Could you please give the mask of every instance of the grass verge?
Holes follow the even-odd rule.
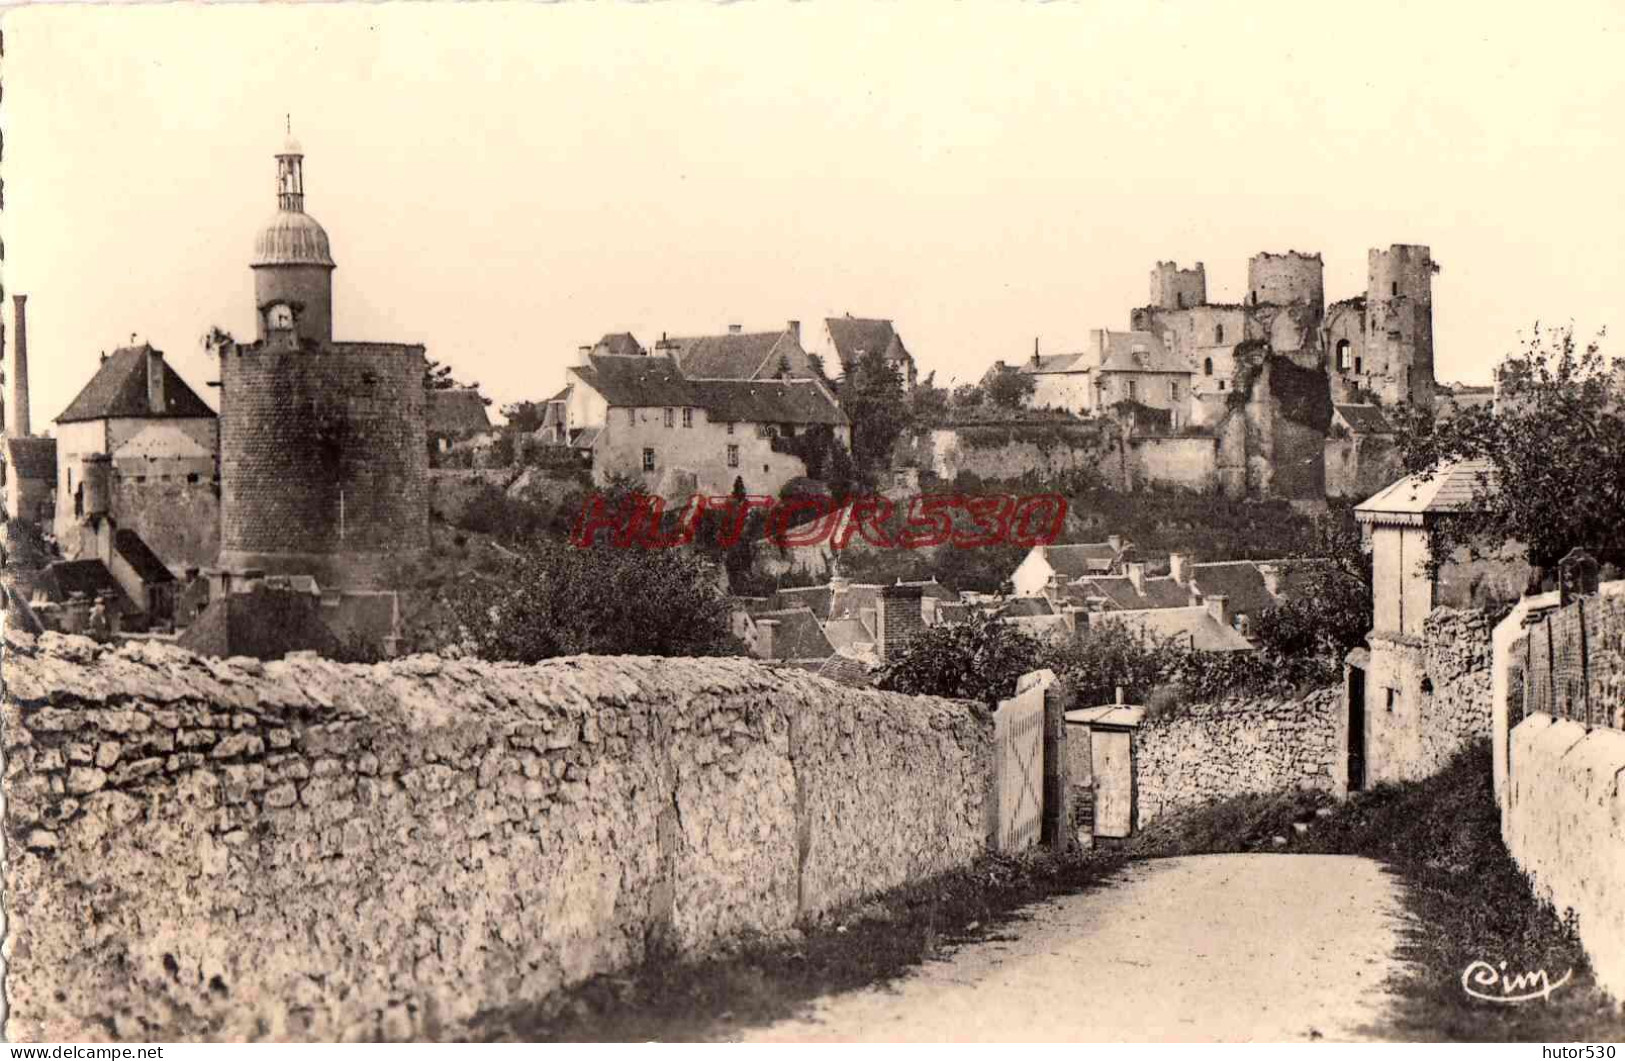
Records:
[[[1382,861],[1403,881],[1407,918],[1399,956],[1406,966],[1388,985],[1396,999],[1387,1025],[1372,1030],[1391,1038],[1430,1041],[1611,1042],[1625,1040],[1625,1017],[1596,982],[1570,922],[1539,901],[1501,842],[1499,812],[1493,795],[1489,743],[1483,742],[1461,752],[1444,771],[1424,781],[1377,788],[1341,805],[1320,793],[1299,792],[1228,800],[1153,823],[1133,846],[1137,857],[1266,850],[1283,852],[1361,855]],[[1507,962],[1508,973],[1545,969],[1554,982],[1572,968],[1572,979],[1547,999],[1515,1004],[1480,1001],[1463,991],[1462,976],[1469,965],[1476,961]]]
[[[1098,852],[1086,857],[1056,857],[1039,850],[1017,858],[987,857],[967,868],[895,890],[774,939],[743,940],[727,951],[699,961],[654,954],[639,966],[616,974],[598,976],[536,1003],[487,1012],[475,1019],[474,1037],[488,1041],[577,1042],[727,1040],[752,1027],[795,1016],[811,1001],[823,995],[888,982],[938,956],[944,946],[988,938],[1017,917],[1022,907],[1052,895],[1080,891],[1098,883],[1127,860],[1122,854]]]

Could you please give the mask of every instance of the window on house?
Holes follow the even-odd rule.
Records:
[[[187,475],[187,482],[190,484],[195,484],[200,481],[200,477],[198,473],[191,473]]]
[[[1357,376],[1362,373],[1362,358],[1357,356],[1354,359],[1354,372]]]
[[[1224,329],[1222,323],[1215,326],[1215,343],[1224,343]]]
[[[670,408],[664,408],[664,425],[667,429],[674,427],[675,422],[674,413],[674,409]]]
[[[628,424],[631,425],[635,425],[636,421],[636,410],[632,408],[626,409]]]
[[[764,463],[763,468],[763,473],[767,473],[771,470],[768,464]]]
[[[1398,293],[1398,286],[1397,282],[1391,282],[1391,297],[1397,297]]]
[[[1204,375],[1211,377],[1213,374],[1214,369],[1213,364],[1213,359],[1210,357],[1204,360]]]
[[[1338,342],[1336,348],[1338,369],[1345,370],[1350,369],[1352,362],[1352,349],[1349,340],[1343,339]]]
[[[740,463],[739,446],[736,444],[731,444],[726,447],[727,461],[727,466],[731,468],[738,468]]]
[[[1171,429],[1177,431],[1180,426],[1180,417],[1177,409],[1170,412],[1170,425]]]
[[[650,472],[655,470],[655,451],[651,448],[644,448],[642,451],[642,467],[645,472]]]
[[[735,432],[735,422],[729,421],[726,426],[726,433],[732,436]]]
[[[682,426],[685,428],[693,428],[693,409],[685,407],[682,411]]]
[[[1177,402],[1180,400],[1180,390],[1178,381],[1169,381],[1169,395],[1170,401]]]
[[[1176,293],[1176,304],[1177,308],[1185,308],[1185,297],[1183,293]]]
[[[1127,398],[1130,400],[1137,400],[1137,381],[1129,380],[1127,383]]]
[[[1398,700],[1398,690],[1393,688],[1388,688],[1386,691],[1386,707],[1387,711],[1392,712],[1396,707]]]
[[[1219,379],[1217,389],[1220,391],[1224,391],[1226,388],[1226,381],[1222,379]]]

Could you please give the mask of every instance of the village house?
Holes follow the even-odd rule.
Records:
[[[835,648],[825,635],[817,618],[808,607],[742,613],[741,636],[753,656],[761,659],[786,661],[822,659],[835,654]]]
[[[1435,530],[1441,520],[1473,509],[1484,494],[1496,489],[1493,465],[1485,460],[1460,461],[1397,481],[1355,507],[1355,517],[1369,536],[1373,568],[1373,621],[1366,648],[1349,653],[1345,669],[1351,765],[1349,788],[1415,779],[1425,763],[1421,751],[1432,691],[1423,650],[1424,623],[1437,606],[1468,608],[1499,600],[1516,600],[1527,586],[1531,570],[1516,543],[1508,543],[1497,557],[1473,558],[1465,547],[1431,565]]]
[[[1168,412],[1171,428],[1176,430],[1190,422],[1193,371],[1189,360],[1169,348],[1153,332],[1094,329],[1084,352],[1046,356],[1037,353],[1016,368],[1033,379],[1034,390],[1028,402],[1032,408],[1057,409],[1084,415],[1098,414],[1123,401]]]
[[[750,494],[777,496],[788,481],[807,475],[806,464],[776,440],[787,440],[814,428],[824,428],[844,446],[850,446],[850,423],[822,382],[812,379],[745,379],[689,378],[675,357],[595,354],[588,351],[580,364],[567,370],[569,385],[548,404],[563,406],[568,443],[591,455],[593,481],[601,484],[618,475],[640,479],[651,492],[671,498],[697,492],[718,496],[730,493],[737,481]]]
[[[459,387],[431,390],[427,414],[430,446],[436,454],[448,453],[459,443],[473,441],[490,434],[492,427],[487,411],[487,401],[475,387]]]
[[[1104,542],[1034,546],[1010,576],[1012,595],[1020,597],[1042,596],[1058,580],[1063,584],[1083,577],[1109,574],[1119,570],[1134,554],[1134,545],[1119,535],[1111,535]]]
[[[746,380],[813,379],[816,374],[801,343],[801,324],[791,319],[781,331],[744,332],[741,324],[731,324],[725,334],[690,337],[663,337],[655,343],[652,356],[668,358],[678,366],[684,376],[693,380]],[[592,348],[590,354],[610,353],[610,349]]]
[[[1227,600],[1223,595],[1208,596],[1202,604],[1147,609],[1092,612],[1087,614],[1088,629],[1092,631],[1112,626],[1127,630],[1146,640],[1202,652],[1252,652],[1255,646],[1234,627]]]
[[[917,367],[913,357],[904,344],[892,321],[887,319],[856,318],[849,313],[841,317],[831,317],[824,320],[824,342],[816,345],[814,351],[823,359],[826,371],[832,375],[846,373],[865,355],[878,351],[883,355],[887,364],[894,368],[907,387],[912,390],[917,384]]]

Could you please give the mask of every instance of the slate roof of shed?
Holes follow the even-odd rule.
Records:
[[[150,344],[138,347],[120,347],[102,361],[97,371],[55,422],[66,423],[115,418],[215,418],[216,414],[160,356],[157,363],[163,370],[164,409],[151,409],[146,368]]]
[[[57,440],[53,438],[13,437],[5,440],[6,459],[8,473],[26,479],[42,480],[54,482],[57,474]]]

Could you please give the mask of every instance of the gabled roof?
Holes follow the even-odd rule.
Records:
[[[817,424],[842,425],[848,423],[847,417],[822,385],[811,379],[799,380],[692,380],[690,384],[694,404],[705,409],[710,420],[716,422]]]
[[[828,584],[819,586],[783,588],[775,590],[773,597],[773,609],[782,609],[798,607],[807,607],[821,618],[829,618],[831,601],[833,594],[832,587]]]
[[[1253,646],[1235,630],[1217,621],[1203,606],[1190,606],[1147,610],[1129,610],[1098,613],[1090,616],[1090,624],[1114,624],[1160,640],[1172,639],[1177,642],[1186,644],[1198,651],[1253,651]]]
[[[287,652],[312,650],[331,658],[340,647],[338,639],[322,618],[320,599],[308,593],[259,586],[247,593],[231,593],[213,600],[181,634],[176,644],[198,654],[223,658],[240,655],[269,660],[282,658]]]
[[[1362,522],[1422,525],[1426,516],[1472,510],[1480,487],[1491,492],[1498,487],[1493,463],[1483,459],[1457,462],[1426,472],[1406,477],[1380,491],[1355,508],[1356,519]]]
[[[573,392],[574,384],[566,384],[560,391],[547,400],[548,403],[567,401]]]
[[[693,405],[689,382],[670,358],[592,354],[588,356],[587,365],[575,366],[569,369],[581,382],[595,390],[613,407],[652,407]]]
[[[1379,407],[1369,404],[1334,404],[1334,411],[1348,429],[1357,434],[1388,434],[1393,432],[1393,428],[1384,417]]]
[[[1052,569],[1066,580],[1108,571],[1121,552],[1106,542],[1045,546],[1045,557]],[[1125,543],[1125,552],[1133,543]]]
[[[787,331],[729,334],[665,339],[662,349],[669,349],[673,360],[690,379],[728,380],[770,379],[778,376],[781,356],[789,361],[791,377],[810,378],[812,373],[804,352]]]
[[[646,353],[644,349],[631,333],[626,332],[620,333],[606,333],[594,347],[594,352],[599,353],[634,356],[640,356]]]
[[[1103,371],[1165,372],[1187,373],[1193,370],[1188,361],[1166,347],[1158,336],[1146,331],[1123,332],[1097,329],[1091,332],[1091,347],[1085,351],[1084,358]]]
[[[845,618],[863,618],[863,612],[876,610],[880,593],[882,587],[877,584],[845,583],[833,587],[828,616],[831,620]]]
[[[1094,367],[1084,353],[1065,353],[1053,355],[1043,355],[1027,359],[1018,366],[1018,371],[1028,374],[1054,374],[1074,372],[1087,373]]]
[[[450,437],[488,431],[491,426],[484,398],[472,387],[431,390],[428,412],[428,429],[431,434]]]
[[[58,602],[66,602],[74,592],[92,600],[104,594],[110,594],[115,597],[118,609],[123,613],[137,610],[105,564],[99,559],[56,561],[45,567],[36,583],[36,588],[44,593],[48,599]]]
[[[139,347],[119,348],[103,360],[95,374],[64,412],[56,418],[56,422],[65,423],[117,418],[215,418],[216,414],[159,355],[152,360],[163,373],[163,407],[155,410],[150,403],[147,374],[148,352],[158,353],[146,344]]]
[[[1190,605],[1190,591],[1170,577],[1151,577],[1142,580],[1143,590],[1136,590],[1131,579],[1125,576],[1083,578],[1067,588],[1069,599],[1081,594],[1085,599],[1105,598],[1108,610],[1133,610],[1182,608]]]
[[[1268,592],[1264,577],[1257,564],[1251,561],[1197,563],[1191,566],[1190,582],[1201,598],[1223,595],[1226,599],[1231,616],[1245,614],[1254,619],[1264,610],[1275,605],[1276,601]]]
[[[54,482],[56,478],[57,439],[52,438],[14,437],[5,439],[5,458],[9,469],[8,474],[15,475],[21,478]]]
[[[861,645],[873,645],[875,641],[875,633],[861,617],[833,619],[823,624],[823,632],[836,652],[852,649]]]
[[[905,347],[890,320],[857,318],[847,315],[840,318],[826,318],[826,326],[842,366],[847,366],[867,352],[876,351],[883,353],[888,361],[900,361],[911,360],[911,356]]]
[[[774,633],[772,659],[804,659],[821,658],[833,655],[835,651],[812,611],[804,607],[776,611],[760,612],[751,616],[753,622],[758,623],[764,619],[777,621],[778,625]]]
[[[114,550],[130,567],[145,584],[158,584],[177,581],[158,556],[154,553],[134,530],[125,528],[116,531],[113,543]]]
[[[1010,618],[1048,616],[1054,614],[1054,609],[1045,597],[1013,597],[997,608],[996,613],[1000,618]]]

